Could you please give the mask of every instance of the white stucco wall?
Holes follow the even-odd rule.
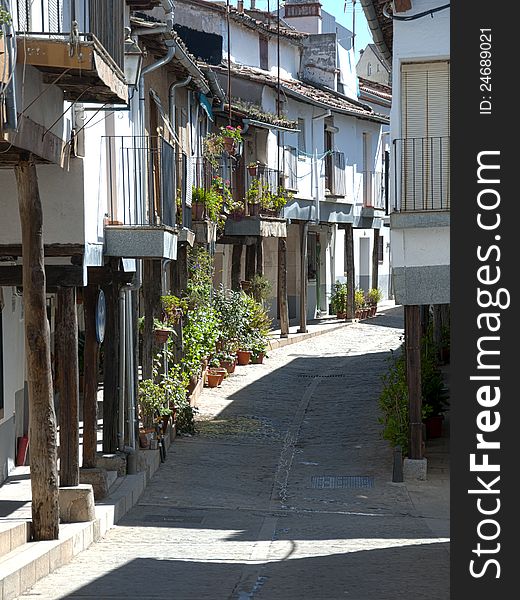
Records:
[[[423,62],[450,59],[450,9],[417,20],[405,22],[394,21],[393,50],[393,99],[391,113],[391,140],[401,137],[401,66],[403,62]],[[391,229],[392,267],[433,267],[450,265],[450,242],[449,227],[423,227],[417,228]],[[431,8],[431,3],[426,0],[414,0],[413,9],[407,14],[415,14]],[[390,190],[391,194],[390,203],[393,208],[395,204],[394,191],[394,165],[392,165]],[[449,291],[449,281],[441,282],[445,289]]]
[[[24,388],[25,363],[23,315],[22,298],[13,293],[14,287],[2,287],[4,307],[2,311],[3,325],[3,362],[4,384],[4,416],[0,420],[0,424],[11,418],[15,409],[15,393]]]
[[[450,231],[449,227],[423,227],[425,228],[393,229],[392,234],[392,254],[394,266],[419,267],[433,265],[443,265],[450,264]]]
[[[416,62],[449,59],[450,53],[450,9],[417,20],[404,22],[394,21],[393,46],[393,94],[391,114],[391,134],[392,140],[401,137],[401,81],[400,72],[402,62]],[[430,0],[414,0],[412,11],[408,14],[415,14],[431,8]],[[408,13],[403,13],[404,17]]]

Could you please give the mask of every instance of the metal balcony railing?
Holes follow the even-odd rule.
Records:
[[[394,205],[396,211],[408,211],[448,210],[450,206],[450,136],[439,136],[435,137],[406,138],[393,140],[394,187]]]
[[[174,226],[177,221],[177,211],[182,214],[182,218],[190,212],[187,208],[191,195],[187,189],[188,175],[188,161],[186,155],[175,153],[173,146],[162,137],[134,136],[108,136],[103,138],[103,146],[101,176],[101,189],[107,188],[107,210],[109,224],[136,225],[161,225]]]
[[[376,171],[362,171],[363,181],[363,206],[367,208],[373,208],[381,210],[385,210],[385,182],[384,173]]]
[[[26,33],[41,34],[51,37],[55,35],[69,35],[73,30],[73,24],[75,20],[81,38],[93,34],[119,67],[124,71],[124,28],[125,0],[14,0],[12,4],[14,26],[17,31]],[[74,43],[73,34],[70,41]]]
[[[325,181],[326,195],[338,196],[343,197],[346,195],[346,186],[345,169],[346,167],[345,156],[344,152],[332,151],[325,156]]]

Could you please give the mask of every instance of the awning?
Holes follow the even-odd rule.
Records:
[[[214,119],[211,102],[209,100],[206,95],[201,92],[199,92],[199,102],[201,106],[206,113],[209,119],[210,119],[213,123]]]

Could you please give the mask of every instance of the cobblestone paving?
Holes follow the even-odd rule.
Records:
[[[85,599],[266,600],[447,600],[449,596],[449,557],[447,539],[436,537],[415,509],[404,485],[390,483],[392,458],[387,443],[380,438],[377,404],[381,373],[386,367],[390,351],[398,347],[402,333],[402,310],[390,309],[382,316],[271,352],[266,364],[241,367],[219,388],[205,390],[199,401],[199,435],[179,438],[171,446],[167,459],[145,490],[137,506],[104,539],[43,580],[21,598],[81,598]],[[364,487],[348,487],[354,482],[366,482]]]

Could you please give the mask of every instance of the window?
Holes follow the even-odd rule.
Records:
[[[378,74],[380,71],[380,66],[378,62],[376,70]]]
[[[377,252],[378,256],[378,260],[379,264],[384,262],[384,237],[380,234],[377,241],[378,245]]]
[[[401,70],[401,135],[402,139],[400,151],[402,181],[401,192],[401,209],[408,210],[444,209],[449,208],[450,196],[449,182],[450,150],[450,63],[445,61],[403,64]]]
[[[305,118],[298,118],[298,127],[299,131],[298,136],[298,150],[299,158],[305,159],[306,149],[306,141],[305,122]]]
[[[369,62],[367,65],[367,75],[370,76],[372,75],[372,64]]]
[[[260,65],[261,70],[269,70],[268,47],[269,42],[267,36],[259,35],[259,43]]]

